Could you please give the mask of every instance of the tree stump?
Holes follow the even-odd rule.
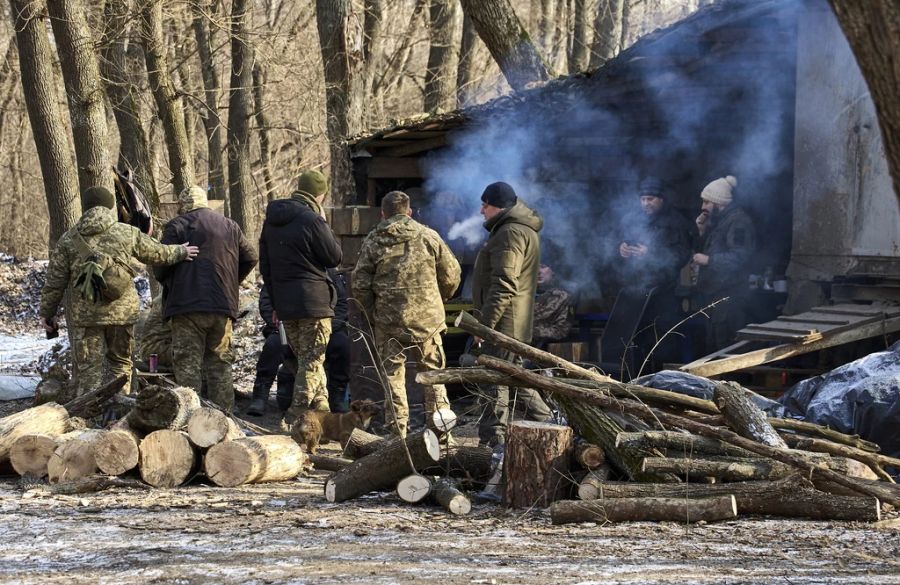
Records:
[[[714,390],[714,401],[724,416],[729,427],[739,435],[771,447],[787,449],[786,443],[768,421],[766,416],[751,400],[744,389],[736,383],[730,382],[716,383]]]
[[[148,434],[141,442],[139,448],[139,468],[142,479],[151,486],[168,488],[180,486],[188,480],[197,467],[198,457],[185,432],[166,429],[161,429]]]
[[[394,488],[399,479],[418,469],[423,469],[434,464],[440,458],[440,446],[438,438],[430,429],[408,436],[405,441],[399,438],[391,440],[382,448],[366,456],[356,460],[353,464],[334,474],[325,484],[325,495],[327,500],[334,503],[354,498],[376,490]]]
[[[454,485],[452,481],[446,479],[442,479],[435,482],[432,487],[431,495],[435,501],[452,514],[457,515],[467,515],[471,510],[471,501]]]
[[[735,518],[737,514],[736,498],[732,495],[726,495],[699,499],[665,498],[650,497],[595,500],[591,501],[573,500],[563,500],[555,502],[550,506],[551,522],[555,524],[586,522],[660,521],[687,523],[702,521],[710,522]]]
[[[202,407],[192,412],[189,418],[186,429],[192,443],[202,449],[211,447],[219,442],[243,438],[244,434],[233,420],[220,410],[207,407]]]
[[[193,389],[185,387],[167,388],[159,386],[148,386],[139,393],[134,407],[129,414],[127,418],[129,426],[135,430],[147,433],[162,429],[177,430],[185,426],[192,412],[201,406],[199,397]]]
[[[509,424],[504,461],[504,501],[506,505],[515,508],[544,507],[564,496],[571,484],[569,469],[569,461],[571,456],[573,432],[571,428],[559,425],[529,421],[517,421]]]
[[[266,435],[268,436],[250,437],[221,442],[208,449],[204,459],[205,474],[217,485],[224,487],[231,487],[251,483],[258,483],[289,480],[293,479],[301,472],[306,461],[306,457],[300,446],[287,435]]]
[[[49,459],[47,465],[47,473],[50,483],[56,483],[72,481],[91,475],[97,472],[96,462],[93,448],[97,439],[102,435],[103,431],[97,430],[89,430],[78,433],[76,437],[70,439],[64,438]]]
[[[7,460],[13,443],[22,436],[33,434],[43,434],[51,436],[59,436],[68,430],[69,413],[64,407],[54,403],[48,403],[27,409],[0,419],[0,462]]]
[[[140,453],[139,448],[141,440],[139,434],[128,426],[127,419],[122,419],[98,439],[94,447],[94,451],[97,467],[106,475],[120,475],[138,466]]]

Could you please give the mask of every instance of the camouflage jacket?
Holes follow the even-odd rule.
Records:
[[[185,259],[187,252],[182,245],[164,245],[132,226],[117,222],[115,211],[102,207],[94,207],[85,212],[76,224],[61,236],[50,256],[46,279],[41,295],[40,316],[45,319],[55,316],[64,295],[72,286],[80,271],[84,260],[76,239],[81,236],[91,248],[115,258],[126,264],[133,258],[145,263],[155,265],[173,264]],[[139,303],[136,290],[132,288],[115,301],[110,302],[88,303],[73,291],[69,296],[71,300],[71,311],[67,316],[67,321],[70,326],[126,325],[135,323],[139,315]]]
[[[163,303],[160,295],[153,299],[151,307],[142,324],[138,325],[139,331],[137,335],[137,353],[139,358],[146,362],[151,354],[157,354],[157,356],[171,355],[172,334],[170,321],[163,318]],[[170,366],[172,364],[161,360],[160,365]]]
[[[539,341],[555,341],[564,339],[568,336],[573,323],[570,309],[572,304],[571,294],[564,289],[557,287],[539,287],[538,293],[535,299],[533,323],[533,339]]]
[[[404,215],[396,215],[381,222],[368,235],[362,245],[359,258],[351,279],[353,295],[359,301],[379,335],[389,335],[405,341],[423,341],[446,329],[446,317],[442,300],[449,299],[459,285],[461,268],[453,253],[436,232]]]

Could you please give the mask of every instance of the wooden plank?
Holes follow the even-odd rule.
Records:
[[[819,329],[814,327],[810,327],[806,324],[780,323],[777,320],[761,324],[749,324],[740,330],[746,330],[751,329],[761,331],[767,331],[775,333],[783,333],[797,335],[809,335],[821,333]]]
[[[900,331],[900,317],[894,317],[840,332],[810,343],[794,344],[784,344],[749,352],[742,355],[716,360],[698,360],[679,368],[683,371],[700,376],[710,377],[725,373],[737,371],[750,367],[783,359],[872,337]]]
[[[804,323],[818,325],[847,325],[854,321],[843,319],[837,319],[815,318],[811,317],[807,318],[796,316],[779,316],[776,321],[782,321],[792,323]]]
[[[824,338],[820,333],[806,335],[802,335],[783,333],[747,330],[740,330],[737,334],[737,338],[743,340],[772,341],[786,343],[808,343]]]
[[[810,313],[815,313],[831,315],[864,316],[879,316],[886,315],[886,311],[884,307],[869,307],[861,305],[836,305],[829,307],[817,307],[811,310]]]
[[[370,163],[368,174],[368,178],[372,179],[383,178],[423,178],[418,159],[412,158],[399,158],[373,157]]]
[[[403,157],[443,147],[448,144],[448,140],[446,134],[429,139],[413,141],[411,143],[382,150],[378,152],[378,156],[395,157]]]

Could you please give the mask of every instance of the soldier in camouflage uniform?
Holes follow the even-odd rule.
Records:
[[[559,285],[550,266],[541,263],[537,278],[537,293],[534,303],[533,330],[533,344],[538,347],[543,347],[549,342],[562,340],[568,336],[573,323],[571,312],[572,302],[572,295]]]
[[[99,387],[103,380],[103,368],[107,368],[108,380],[125,374],[129,380],[125,387],[129,388],[132,369],[133,327],[139,316],[139,304],[136,290],[132,286],[114,301],[98,299],[94,302],[85,299],[74,290],[75,281],[81,273],[85,259],[84,248],[106,255],[123,264],[130,262],[131,258],[153,265],[168,265],[191,259],[197,255],[197,248],[187,244],[163,245],[133,226],[117,222],[114,194],[102,187],[92,187],[81,194],[83,214],[75,226],[62,235],[51,254],[45,284],[42,291],[40,313],[45,329],[52,332],[58,327],[56,313],[65,293],[69,291],[70,311],[67,315],[79,395]]]
[[[460,266],[452,252],[436,232],[412,220],[408,196],[396,190],[385,195],[382,204],[382,221],[364,240],[352,279],[354,297],[360,302],[372,326],[377,352],[390,386],[391,400],[385,410],[394,422],[388,421],[393,433],[406,436],[409,414],[405,382],[405,364],[408,357],[414,359],[420,372],[446,367],[440,334],[447,328],[443,301],[450,298],[460,283]],[[441,385],[425,386],[425,404],[426,422],[435,410],[449,407],[445,387]]]
[[[163,318],[162,312],[163,304],[161,295],[157,295],[152,301],[150,310],[143,323],[138,325],[137,355],[139,360],[145,363],[149,363],[150,354],[156,354],[158,359],[158,366],[169,369],[172,367],[172,330],[169,322]]]

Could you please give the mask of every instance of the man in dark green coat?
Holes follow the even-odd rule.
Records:
[[[540,265],[540,232],[544,222],[537,213],[518,199],[512,187],[503,181],[489,184],[482,195],[481,213],[485,218],[484,226],[490,235],[477,257],[474,268],[473,301],[475,314],[481,323],[516,339],[527,343],[531,341],[538,270]],[[539,421],[547,420],[551,415],[550,409],[534,389],[491,386],[485,392],[489,401],[479,426],[479,435],[481,442],[492,446],[505,443],[506,429],[516,406],[524,410],[526,418]],[[506,350],[488,344],[482,352],[514,362],[520,359]]]

